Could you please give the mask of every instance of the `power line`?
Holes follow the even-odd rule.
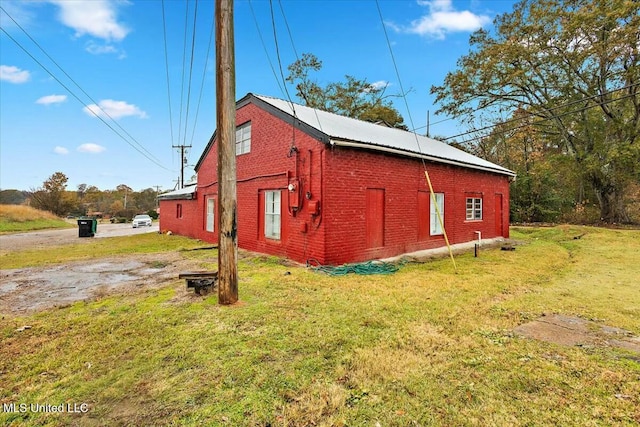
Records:
[[[407,112],[411,128],[415,128],[411,114],[406,96],[406,92],[404,90],[399,71],[395,59],[384,21],[381,10],[379,5],[378,0],[376,0],[376,5],[377,9],[380,19],[387,44],[398,81]],[[415,132],[413,132],[415,137],[416,142],[420,155],[422,152],[419,141]],[[423,157],[422,162],[426,171],[426,163]]]
[[[106,116],[136,144],[147,154],[154,159],[154,163],[158,164],[159,160],[140,143],[128,132],[106,111],[56,62],[47,52],[2,6],[0,6],[0,10],[6,14],[14,23],[39,49],[79,90]],[[1,30],[35,61],[62,85],[62,83],[42,64],[38,61],[31,54],[3,29]],[[78,97],[74,95],[83,105],[97,117],[101,118],[96,114],[82,101]],[[118,133],[117,133],[123,140],[133,147],[134,146]],[[67,87],[63,85],[69,92],[73,94]]]
[[[263,38],[261,30],[259,26],[255,12],[253,8],[252,1],[250,0],[248,1],[252,15],[262,46],[268,61],[273,74],[275,80],[279,88],[282,95],[285,95],[284,89],[282,87],[270,57]]]
[[[457,273],[457,268],[444,223],[433,187],[429,175],[426,163],[424,156],[420,155],[431,198],[445,242],[447,246],[454,269]],[[403,98],[412,129],[414,126],[407,100],[400,76],[386,28],[378,0],[376,0],[376,5],[384,33],[387,44],[392,60]],[[413,132],[413,133],[419,153],[422,154],[421,147],[418,138],[417,133]]]
[[[154,158],[147,154],[139,148],[134,145],[129,141],[112,126],[108,123],[94,111],[83,101],[67,86],[59,79],[25,48],[7,32],[4,28],[0,27],[0,30],[8,37],[30,57],[78,101],[90,112],[129,145],[149,160],[158,166],[170,172],[171,170],[162,165]]]
[[[293,37],[285,15],[281,0],[278,0],[278,4],[279,4],[282,16],[287,30],[292,47],[297,60],[299,59],[299,57],[297,51],[296,51]]]
[[[193,69],[194,57],[195,46],[196,30],[197,26],[196,24],[197,20],[198,0],[195,0],[195,4],[193,20],[193,28],[192,35],[191,50],[189,70],[189,75],[187,97],[186,109],[185,120],[185,129],[183,141],[183,145],[186,144],[188,124],[189,115],[190,107],[190,102],[192,82]]]
[[[292,109],[294,120],[294,122],[297,117],[295,109],[295,105],[292,101],[287,88],[286,80],[283,74],[279,51],[274,18],[272,0],[270,0],[271,16],[275,42],[276,50],[282,81],[287,97]],[[278,0],[282,16],[285,23],[291,44],[297,61],[300,59],[297,53],[292,35],[281,1]],[[320,129],[322,132],[322,126],[317,112],[317,108],[313,107],[313,111]],[[293,136],[293,143],[295,147],[295,128],[292,128]],[[279,86],[278,77],[274,75]]]
[[[189,0],[186,0],[185,4],[186,6],[185,12],[184,31],[183,55],[182,68],[181,85],[180,108],[179,116],[178,137],[178,141],[182,140],[182,119],[184,100],[184,90],[185,72],[186,64],[185,66],[187,47],[187,38],[188,20]]]
[[[199,112],[202,98],[208,65],[209,54],[211,49],[215,27],[215,16],[212,16],[212,20],[210,29],[209,34],[210,34],[208,44],[207,51],[205,57],[204,65],[197,106],[195,119],[192,131],[191,139],[190,144],[193,144],[194,137],[199,115]]]
[[[276,28],[273,7],[273,0],[269,0],[273,33],[276,52],[279,68],[280,73],[287,98],[291,106],[293,113],[295,119],[296,116],[295,108],[292,101],[286,84],[286,80],[284,76],[280,54]]]
[[[640,83],[634,83],[619,88],[613,89],[603,93],[596,94],[553,107],[546,109],[547,113],[560,109],[564,109],[573,105],[582,103],[592,99],[612,94],[619,91],[629,89],[640,85]],[[538,117],[540,116],[534,113],[527,112],[528,116],[524,117],[519,117],[511,119],[498,123],[499,124],[488,125],[481,128],[459,134],[442,139],[444,140],[451,139],[462,136],[491,129],[499,125],[503,125],[522,120],[527,119],[533,116]],[[571,114],[582,111],[622,99],[628,98],[630,96],[625,96],[625,97],[613,99],[606,102],[601,102],[587,107],[589,108],[577,110]],[[542,118],[542,121],[550,120],[552,118]],[[473,112],[480,111],[478,109]]]
[[[570,111],[551,117],[541,118],[538,120],[533,122],[527,123],[497,132],[499,134],[503,134],[529,126],[535,126],[547,121],[575,114],[605,105],[611,103],[620,101],[629,98],[635,97],[635,94],[626,94],[624,96],[596,104],[583,107],[576,110]],[[485,130],[490,129],[510,123],[530,118],[535,115],[528,112],[529,116],[512,119],[481,128],[481,129],[469,131],[457,136],[462,136],[471,134]],[[486,137],[488,135],[482,135],[461,141],[461,143],[466,143]],[[632,87],[640,85],[640,82],[629,86]],[[626,89],[621,87],[620,89],[616,89],[616,91]],[[575,103],[580,101],[575,101]]]
[[[431,122],[430,125],[431,126],[439,124],[447,121],[454,120],[454,118],[449,117],[435,122]],[[414,132],[421,129],[427,128],[427,125],[423,126],[417,127],[411,130]]]
[[[164,0],[162,0],[162,9],[163,31],[164,43],[165,65],[166,73],[167,91],[169,112],[170,132],[172,146],[174,142],[173,126],[172,117],[173,116],[172,112],[171,93],[170,88],[169,65],[168,55],[167,40],[166,22],[165,15],[165,9]]]

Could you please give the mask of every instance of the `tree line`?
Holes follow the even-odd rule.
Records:
[[[68,176],[61,172],[55,172],[39,187],[30,189],[29,191],[9,190],[0,190],[0,204],[28,204],[35,208],[51,212],[61,217],[70,216],[76,217],[89,215],[121,218],[128,220],[140,213],[147,213],[157,219],[157,192],[152,187],[139,191],[132,190],[129,186],[122,184],[111,190],[101,190],[95,186],[84,184],[78,185],[75,191],[67,189]]]

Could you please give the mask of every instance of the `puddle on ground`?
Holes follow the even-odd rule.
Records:
[[[175,278],[175,273],[170,269],[150,267],[150,263],[137,260],[121,260],[115,259],[111,261],[102,261],[93,263],[79,262],[41,268],[28,268],[8,270],[0,270],[0,313],[9,312],[28,312],[50,307],[65,305],[81,300],[87,300],[118,288],[152,285]]]
[[[587,320],[577,317],[558,314],[545,315],[534,321],[515,327],[514,332],[518,335],[543,341],[568,346],[595,347],[614,347],[640,354],[640,337],[634,336],[631,332],[592,321]]]

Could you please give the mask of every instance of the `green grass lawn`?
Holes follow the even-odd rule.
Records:
[[[549,312],[579,316],[640,334],[640,231],[569,227],[512,229],[512,237],[522,242],[515,251],[483,250],[477,259],[471,254],[457,256],[457,274],[449,259],[406,264],[395,275],[329,277],[267,256],[245,257],[239,264],[240,303],[227,307],[218,306],[216,296],[181,298],[185,282],[177,280],[171,286],[134,295],[112,296],[26,317],[4,316],[0,328],[0,404],[88,404],[87,413],[0,412],[0,423],[19,426],[115,425],[342,426],[488,426],[582,426],[637,425],[640,421],[640,355],[609,347],[568,347],[516,337],[512,328]],[[209,268],[213,263],[211,251],[183,252]],[[102,239],[112,247],[118,239]]]

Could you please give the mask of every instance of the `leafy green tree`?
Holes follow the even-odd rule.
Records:
[[[314,54],[304,53],[301,58],[288,67],[290,73],[286,80],[295,85],[298,97],[303,100],[306,106],[370,122],[382,122],[389,126],[407,130],[404,120],[397,110],[393,107],[391,102],[385,98],[384,93],[387,87],[379,87],[370,83],[365,79],[358,79],[347,74],[344,82],[332,82],[323,87],[310,77],[311,71],[319,71],[322,67],[322,63]]]
[[[67,214],[75,208],[75,202],[70,195],[66,192],[66,188],[68,179],[64,173],[60,172],[56,172],[44,181],[42,187],[36,189],[32,189],[30,193],[30,203],[32,207],[43,210],[49,211],[59,216],[63,216]]]
[[[495,126],[490,135],[482,138],[474,145],[470,147],[472,153],[491,161],[502,165],[516,172],[517,177],[511,186],[510,203],[512,220],[516,222],[557,222],[563,214],[570,212],[575,208],[577,197],[575,189],[579,187],[579,180],[573,171],[573,163],[567,162],[568,158],[564,156],[561,149],[543,134],[536,132],[532,124],[533,119],[526,111],[518,109],[510,120]],[[514,128],[514,121],[519,124]]]
[[[157,194],[154,188],[148,188],[138,192],[132,193],[132,199],[133,205],[138,212],[146,212],[151,210],[155,211],[156,205],[156,200]]]
[[[631,0],[525,0],[515,5],[513,12],[498,16],[495,21],[495,35],[481,29],[471,36],[471,52],[458,60],[458,70],[448,73],[442,86],[433,86],[431,91],[441,105],[440,112],[474,121],[486,117],[495,117],[523,108],[533,120],[529,123],[535,132],[561,149],[559,155],[571,158],[576,172],[590,185],[599,203],[602,220],[609,222],[628,222],[629,218],[625,202],[627,190],[640,180],[640,58],[638,29],[640,25],[640,2]]]
[[[116,189],[119,193],[123,195],[123,205],[124,209],[128,209],[128,201],[129,195],[134,191],[130,187],[124,184],[121,184],[116,187]]]

